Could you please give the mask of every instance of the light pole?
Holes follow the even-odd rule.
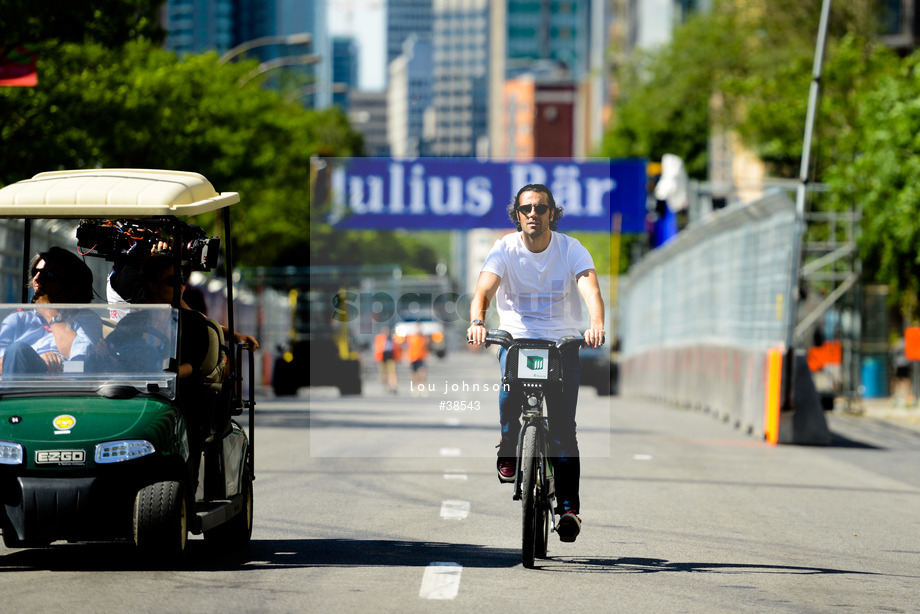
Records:
[[[307,85],[302,89],[294,91],[286,97],[286,102],[292,102],[303,97],[315,94],[319,89],[316,83]],[[348,83],[339,82],[331,84],[330,89],[332,93],[346,93],[349,89]]]
[[[245,52],[257,47],[272,45],[310,45],[313,36],[309,33],[303,32],[286,35],[280,35],[266,36],[253,39],[240,44],[232,48],[220,56],[218,60],[218,66],[222,65]]]
[[[294,56],[286,56],[278,58],[262,63],[239,81],[236,86],[241,88],[254,78],[259,75],[274,69],[285,66],[309,65],[318,63],[322,60],[322,56],[317,54],[306,54]]]

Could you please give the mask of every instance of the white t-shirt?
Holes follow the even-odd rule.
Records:
[[[119,304],[127,304],[127,301],[113,288],[111,280],[114,271],[110,271],[107,277],[106,289],[107,301],[110,305]],[[109,308],[110,318],[116,322],[132,311],[129,309],[123,309]]]
[[[500,320],[500,328],[509,332],[516,338],[529,338],[555,340],[568,335],[578,335],[582,317],[581,298],[577,288],[576,275],[594,267],[593,258],[577,239],[552,231],[550,244],[543,252],[534,253],[526,249],[519,232],[509,234],[496,242],[485,260],[482,270],[498,275],[502,279],[495,298]]]

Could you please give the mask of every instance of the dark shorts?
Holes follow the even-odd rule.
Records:
[[[423,360],[419,360],[417,361],[411,362],[411,368],[412,372],[416,372],[420,369],[424,368],[425,365]]]
[[[382,355],[382,362],[385,362],[394,360],[394,355],[393,351],[384,351]]]

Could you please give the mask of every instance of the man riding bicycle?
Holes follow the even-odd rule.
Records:
[[[602,345],[604,338],[604,306],[592,257],[576,239],[554,232],[564,212],[556,205],[553,195],[545,185],[530,184],[521,188],[508,208],[509,216],[518,231],[497,241],[485,260],[470,307],[469,341],[477,346],[485,341],[487,330],[483,322],[488,308],[496,295],[501,328],[517,338],[555,340],[568,335],[579,335],[582,297],[588,309],[590,325],[584,334],[585,343],[592,348]],[[580,531],[579,502],[580,463],[575,420],[580,373],[577,347],[563,353],[563,393],[548,395],[547,406],[551,435],[551,452],[555,469],[557,498],[562,514],[557,529],[562,541],[573,542]],[[497,465],[499,480],[504,483],[514,483],[516,436],[523,400],[520,394],[503,388],[499,395],[501,434]],[[504,375],[507,351],[503,347],[499,354],[501,371]]]

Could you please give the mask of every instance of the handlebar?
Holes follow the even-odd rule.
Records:
[[[501,346],[507,350],[515,343],[513,336],[506,331],[499,329],[488,329],[484,346],[488,347],[493,344]],[[554,344],[562,351],[573,346],[577,346],[581,348],[587,345],[583,337],[570,335],[560,339]],[[467,339],[467,344],[473,344],[472,340]],[[605,335],[602,340],[601,345],[605,342]]]

